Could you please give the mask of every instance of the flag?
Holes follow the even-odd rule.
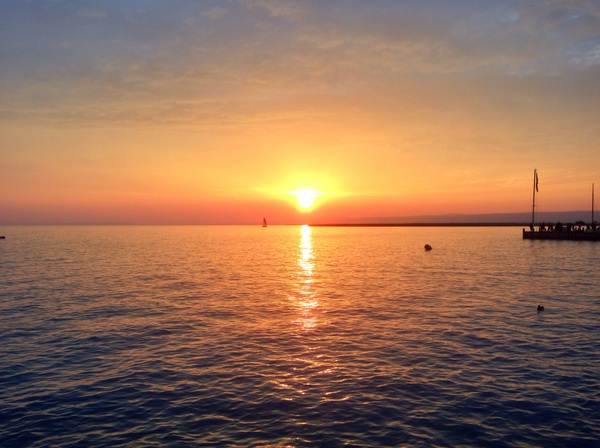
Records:
[[[535,188],[536,192],[539,192],[538,187],[538,179],[537,170],[534,170],[534,175],[535,181],[534,179],[535,184]]]

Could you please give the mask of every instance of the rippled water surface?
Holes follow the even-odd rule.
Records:
[[[0,447],[145,446],[600,446],[600,244],[591,242],[523,241],[520,228],[405,228],[213,227],[57,226],[2,228],[7,240],[0,240]],[[422,249],[426,242],[434,247],[429,253]]]

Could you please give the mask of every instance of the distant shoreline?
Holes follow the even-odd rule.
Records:
[[[307,224],[311,227],[528,227],[530,223],[492,223],[483,222],[479,223],[335,223],[313,224]]]

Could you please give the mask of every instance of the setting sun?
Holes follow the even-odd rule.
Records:
[[[297,201],[299,206],[303,209],[307,210],[313,206],[316,198],[322,193],[311,189],[302,189],[300,190],[293,191],[289,193],[296,196]]]

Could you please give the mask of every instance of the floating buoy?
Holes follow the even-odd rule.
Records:
[[[544,306],[540,305],[538,305],[537,309],[538,313],[542,311],[544,311]]]
[[[425,250],[428,251],[432,250],[432,247],[428,244],[427,243],[424,247]]]

